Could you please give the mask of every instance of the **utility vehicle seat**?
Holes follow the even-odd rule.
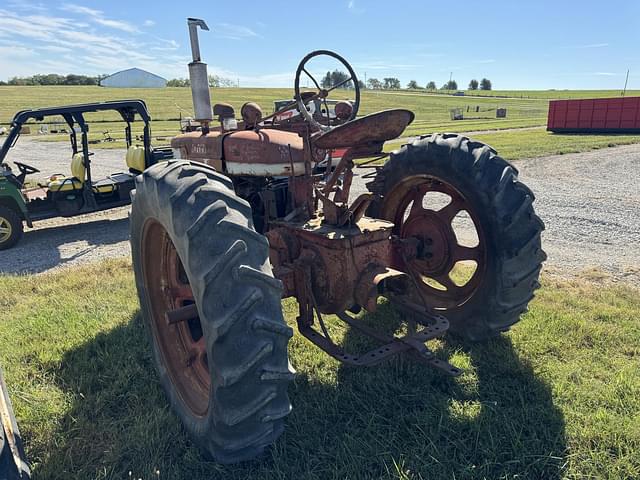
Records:
[[[82,153],[77,153],[73,155],[71,165],[71,177],[67,177],[63,175],[57,175],[50,177],[47,187],[50,191],[55,192],[78,190],[82,189],[85,181],[86,169],[84,165],[84,157]],[[116,189],[116,183],[109,179],[105,179],[100,181],[92,183],[93,190],[98,193],[104,194],[111,193]]]
[[[144,147],[134,146],[130,146],[127,150],[126,159],[126,163],[130,173],[137,175],[143,172],[145,169],[146,164],[145,159],[145,151]]]
[[[63,175],[55,175],[50,178],[47,185],[48,189],[53,192],[77,190],[81,189],[84,182],[86,171],[84,164],[84,159],[82,153],[77,153],[73,155],[71,165],[71,177],[67,177]]]

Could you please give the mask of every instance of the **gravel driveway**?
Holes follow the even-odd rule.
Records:
[[[544,157],[515,162],[521,178],[536,194],[536,210],[547,226],[542,242],[549,258],[546,264],[547,271],[564,276],[573,276],[595,267],[610,274],[616,279],[637,283],[640,279],[640,144],[576,154]],[[29,272],[44,272],[56,268],[112,257],[129,256],[127,207],[69,219],[56,219],[37,223],[36,228],[27,230],[22,241],[15,248],[0,253],[0,272],[16,273]],[[17,144],[9,158],[30,164],[42,170],[42,175],[68,172],[70,156],[68,146],[62,143],[44,143],[23,138]],[[95,178],[124,169],[124,150],[96,150],[92,165]],[[356,176],[353,184],[354,196],[365,190],[365,180]]]

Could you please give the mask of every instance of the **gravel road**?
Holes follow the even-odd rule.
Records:
[[[545,267],[549,273],[570,277],[595,268],[611,275],[613,279],[637,283],[640,279],[640,144],[576,154],[544,157],[517,161],[520,177],[536,194],[536,210],[547,226],[542,242],[549,257]],[[27,229],[23,239],[15,248],[0,253],[0,273],[44,272],[64,266],[75,265],[105,258],[129,255],[127,207],[114,210],[68,219],[56,219],[37,223],[35,229]],[[49,174],[68,172],[70,157],[67,145],[60,143],[44,143],[22,138],[13,150],[9,159],[21,161],[41,169],[43,177]],[[96,150],[92,165],[95,178],[124,169],[124,150]],[[353,196],[364,191],[365,180],[356,176],[353,185]]]

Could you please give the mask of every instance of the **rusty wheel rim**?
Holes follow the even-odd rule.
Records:
[[[180,258],[170,236],[159,222],[152,220],[145,227],[143,234],[143,275],[149,302],[152,334],[172,383],[184,404],[197,416],[204,416],[208,410],[211,384],[205,338],[191,287]]]
[[[403,186],[394,220],[396,226],[395,233],[404,239],[416,239],[416,253],[410,258],[403,257],[397,258],[395,263],[416,278],[422,298],[433,308],[447,310],[463,305],[474,295],[484,280],[486,268],[486,242],[477,213],[465,196],[451,184],[435,176],[422,176],[409,179]],[[461,244],[453,224],[457,216],[465,211],[474,226],[477,243],[472,246]],[[450,197],[449,203],[439,206],[431,206],[426,198],[431,191]],[[460,278],[460,270],[453,271],[459,265],[467,265],[474,268],[471,274],[467,272],[466,278]]]

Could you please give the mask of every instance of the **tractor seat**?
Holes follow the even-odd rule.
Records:
[[[334,128],[314,139],[315,147],[323,149],[345,148],[370,144],[382,144],[387,141],[399,137],[410,123],[414,120],[415,116],[412,111],[401,109],[394,109],[377,112],[348,122]]]

